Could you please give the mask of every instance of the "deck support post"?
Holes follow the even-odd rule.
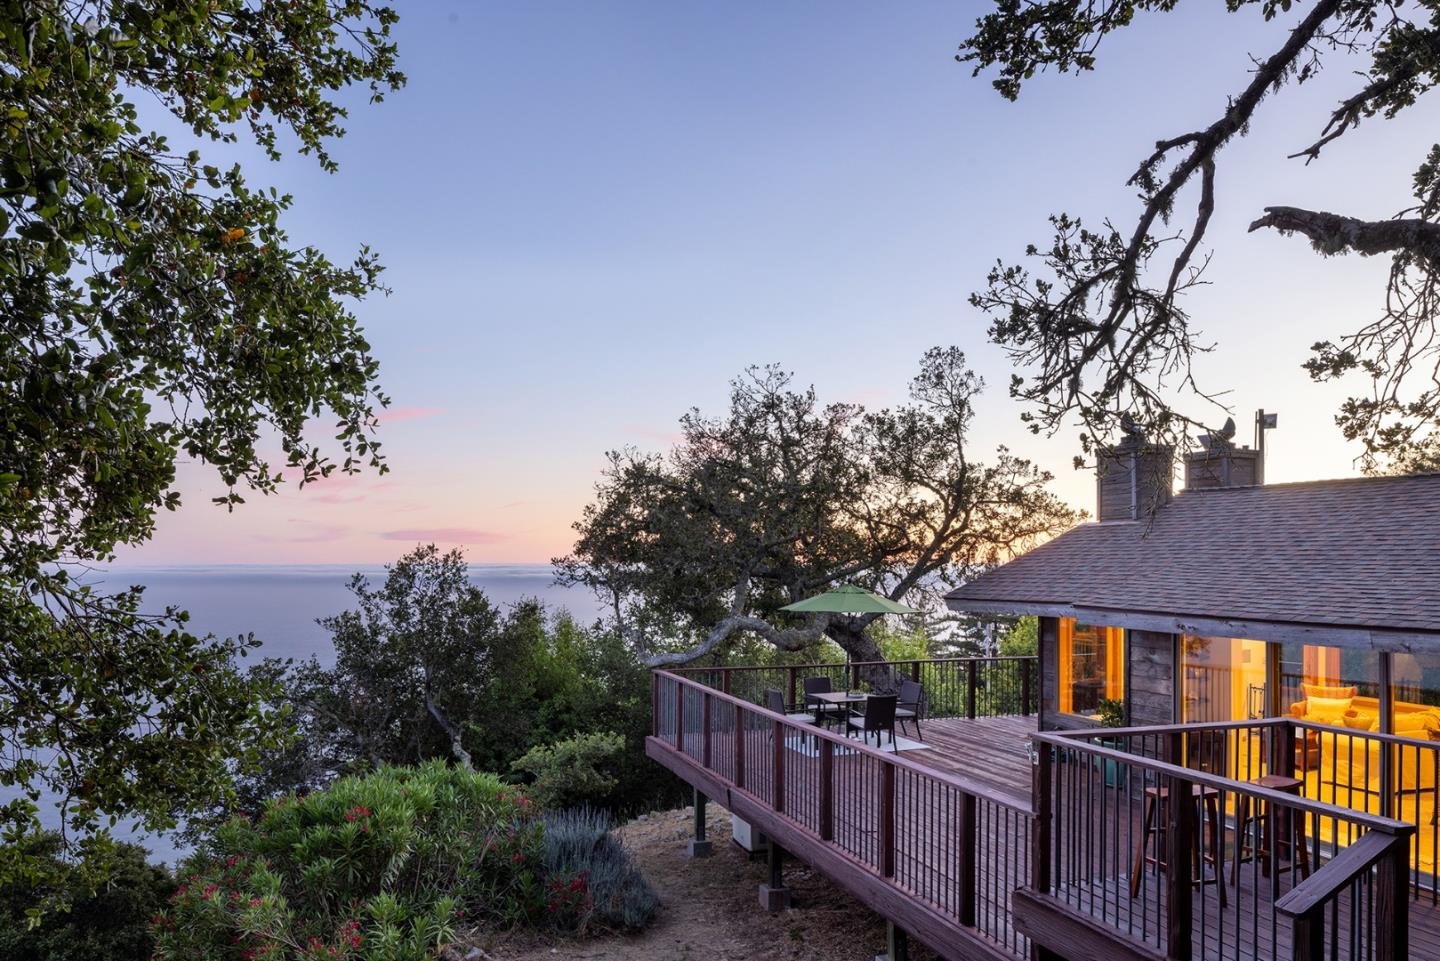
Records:
[[[713,847],[707,836],[706,818],[707,812],[707,796],[695,788],[694,793],[694,809],[693,838],[688,844],[687,849],[688,855],[693,858],[701,858],[710,856],[713,852]]]
[[[909,961],[908,936],[906,932],[891,921],[886,921],[886,931],[887,941],[885,954],[876,956],[875,961]]]
[[[789,908],[791,901],[791,891],[784,886],[783,869],[785,854],[783,849],[773,838],[769,838],[768,850],[769,883],[759,885],[759,902],[768,912],[779,912]]]

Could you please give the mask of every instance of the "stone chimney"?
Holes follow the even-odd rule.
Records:
[[[1097,520],[1101,522],[1144,519],[1155,509],[1169,502],[1172,495],[1173,447],[1152,445],[1139,433],[1130,433],[1116,446],[1100,448],[1097,457]]]

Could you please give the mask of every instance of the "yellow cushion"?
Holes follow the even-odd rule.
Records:
[[[1376,719],[1368,714],[1356,714],[1353,712],[1344,716],[1343,720],[1346,727],[1356,730],[1367,731],[1374,730],[1376,726]]]
[[[1354,698],[1358,689],[1354,685],[1342,686],[1336,686],[1318,685],[1307,683],[1302,683],[1302,689],[1307,698],[1327,698],[1331,699]]]
[[[1425,728],[1413,728],[1411,729],[1401,729],[1396,731],[1396,736],[1421,740],[1426,740],[1430,739],[1430,731]]]
[[[1422,711],[1397,718],[1397,724],[1403,723],[1407,727],[1421,727],[1433,734],[1440,730],[1440,717],[1433,711]]]
[[[1351,709],[1353,697],[1329,698],[1312,696],[1307,698],[1306,705],[1305,719],[1317,723],[1335,725],[1341,725],[1344,721],[1345,714]]]

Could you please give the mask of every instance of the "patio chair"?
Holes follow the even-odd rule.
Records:
[[[897,695],[889,695],[872,695],[866,699],[864,712],[850,717],[847,723],[847,736],[853,731],[861,731],[866,742],[871,732],[875,734],[878,747],[882,746],[882,733],[889,731],[892,748],[895,744],[895,730]]]
[[[806,677],[803,682],[805,698],[804,709],[814,714],[817,723],[823,726],[843,722],[849,714],[840,705],[832,705],[814,698],[813,695],[833,692],[832,680],[827,676]]]
[[[920,682],[904,678],[900,683],[896,712],[896,721],[902,731],[906,722],[912,722],[915,727],[915,736],[917,740],[922,740],[920,723],[926,711],[926,702],[924,688]]]
[[[784,715],[786,720],[798,723],[816,724],[816,715],[806,712],[790,712],[786,707],[783,694],[779,689],[770,688],[766,690],[766,707],[773,712]]]

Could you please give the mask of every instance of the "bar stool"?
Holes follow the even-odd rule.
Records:
[[[1191,784],[1191,797],[1199,815],[1192,843],[1192,856],[1195,869],[1195,884],[1216,883],[1221,907],[1226,907],[1228,902],[1223,875],[1222,837],[1220,826],[1219,791],[1213,788]],[[1161,871],[1168,870],[1163,847],[1169,824],[1169,787],[1146,787],[1142,832],[1135,854],[1130,886],[1132,898],[1138,895],[1145,864],[1153,864]],[[1149,853],[1151,837],[1158,837],[1159,845],[1153,855]],[[1204,877],[1203,864],[1209,864],[1215,873],[1209,878]],[[1209,843],[1201,849],[1207,821],[1209,830]],[[1157,829],[1155,822],[1157,815],[1161,823]]]
[[[1242,794],[1238,797],[1235,833],[1236,840],[1231,882],[1236,884],[1242,860],[1259,855],[1264,876],[1271,877],[1275,849],[1289,849],[1293,840],[1294,847],[1288,866],[1275,868],[1275,874],[1292,869],[1309,878],[1310,866],[1303,813],[1291,813],[1296,820],[1292,839],[1289,831],[1277,830],[1280,812],[1271,811],[1265,801]],[[1271,774],[1249,780],[1249,784],[1298,797],[1304,782],[1292,777]],[[1259,851],[1253,851],[1247,845],[1249,823],[1254,818],[1263,818]],[[1265,805],[1264,810],[1258,810],[1260,805]]]

